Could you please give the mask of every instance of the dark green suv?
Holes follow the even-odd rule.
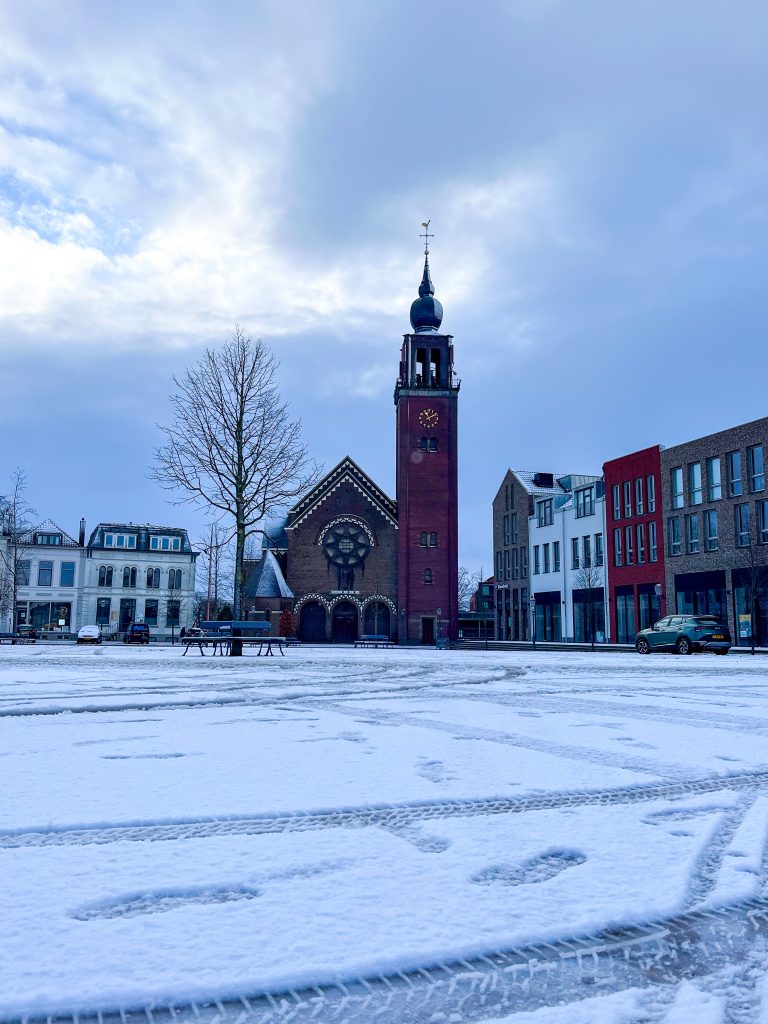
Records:
[[[686,655],[698,651],[708,650],[720,655],[726,655],[733,643],[728,626],[715,616],[709,615],[672,615],[661,619],[652,626],[639,632],[634,643],[639,654],[648,654],[655,650],[667,650]]]

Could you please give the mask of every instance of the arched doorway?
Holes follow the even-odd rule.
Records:
[[[299,638],[305,642],[326,642],[326,611],[323,605],[317,601],[309,601],[302,606],[300,616]]]
[[[390,630],[391,626],[390,609],[386,603],[378,601],[373,601],[365,606],[364,617],[363,634],[368,635],[387,636],[391,635]]]
[[[332,628],[332,642],[337,643],[352,643],[358,639],[358,614],[356,606],[351,601],[341,601],[333,607]]]

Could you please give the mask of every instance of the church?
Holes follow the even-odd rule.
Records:
[[[433,645],[458,638],[458,552],[457,415],[460,384],[454,373],[453,337],[441,332],[443,310],[433,291],[427,244],[422,279],[410,312],[411,332],[403,337],[394,392],[395,418],[396,497],[394,501],[351,458],[345,457],[290,509],[282,521],[267,528],[260,559],[246,563],[245,608],[250,617],[268,613],[275,632],[280,614],[287,609],[293,613],[297,636],[304,642],[350,643],[366,635],[387,636],[397,643]]]

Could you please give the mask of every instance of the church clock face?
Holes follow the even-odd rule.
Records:
[[[439,416],[436,410],[429,408],[427,408],[420,413],[418,418],[421,426],[427,428],[433,428],[437,426],[439,422]]]
[[[370,550],[370,541],[365,531],[357,524],[350,522],[341,522],[330,528],[323,539],[323,551],[328,562],[335,567],[341,569],[348,569],[362,566]]]

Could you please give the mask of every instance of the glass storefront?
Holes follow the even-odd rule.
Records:
[[[676,611],[681,614],[699,614],[714,615],[727,622],[727,601],[725,571],[712,571],[708,572],[682,574],[675,576]]]
[[[602,588],[594,588],[590,591],[585,589],[573,590],[574,638],[576,642],[603,642],[605,638],[605,611],[604,592]]]
[[[734,619],[735,627],[733,641],[738,646],[752,646],[753,638],[756,646],[768,646],[768,570],[762,567],[756,570],[755,584],[753,587],[750,569],[734,570],[732,576],[734,604]]]
[[[655,586],[652,584],[640,584],[638,590],[639,630],[648,628],[655,624],[661,617],[661,598],[655,594]]]
[[[617,631],[617,643],[633,643],[637,632],[636,625],[634,588],[630,586],[622,586],[615,589]]]
[[[554,592],[536,593],[535,598],[536,604],[535,608],[536,640],[540,642],[550,641],[555,642],[561,641],[561,598],[559,590]]]

